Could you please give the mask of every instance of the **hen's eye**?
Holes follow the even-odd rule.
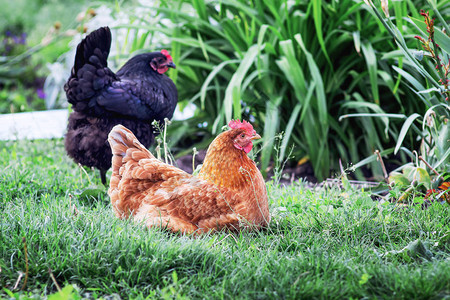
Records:
[[[245,134],[241,134],[240,138],[241,136],[241,138],[245,138]]]

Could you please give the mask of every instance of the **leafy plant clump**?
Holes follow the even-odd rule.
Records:
[[[389,183],[396,186],[402,193],[397,200],[404,201],[413,198],[425,199],[427,201],[448,201],[450,194],[448,187],[450,183],[450,106],[449,102],[450,44],[449,26],[439,12],[436,6],[431,3],[438,20],[442,23],[444,30],[438,29],[435,23],[435,19],[431,18],[429,12],[419,11],[423,21],[413,17],[408,18],[419,34],[414,36],[423,50],[408,48],[404,36],[399,29],[389,18],[389,8],[385,2],[383,8],[386,18],[381,15],[371,1],[367,1],[377,17],[395,40],[408,64],[401,68],[396,66],[392,67],[407,80],[416,94],[416,99],[423,102],[428,107],[424,115],[415,113],[407,117],[402,127],[394,152],[395,154],[401,150],[410,156],[413,163],[406,164],[390,174]],[[403,146],[406,134],[410,129],[414,130],[421,142],[419,149],[413,151]],[[425,85],[420,82],[421,77],[424,81]],[[415,124],[420,124],[421,128]]]
[[[291,164],[306,160],[312,165],[317,179],[321,180],[333,174],[338,168],[339,157],[346,166],[370,155],[374,149],[384,150],[394,146],[401,129],[400,118],[367,118],[363,119],[349,118],[352,112],[364,113],[394,111],[407,115],[424,110],[424,105],[410,100],[415,95],[390,66],[398,57],[395,42],[384,39],[388,32],[375,20],[362,1],[306,1],[288,2],[275,0],[250,3],[241,0],[228,2],[202,1],[187,2],[179,1],[140,3],[137,8],[130,2],[119,3],[112,8],[105,5],[94,9],[98,14],[94,20],[111,20],[117,40],[113,42],[111,61],[124,61],[132,52],[153,51],[169,49],[178,67],[169,74],[179,88],[180,108],[195,105],[194,117],[173,124],[170,129],[170,144],[175,150],[195,147],[204,149],[228,119],[243,118],[250,120],[263,137],[261,156],[262,172],[272,172],[274,161],[283,161],[288,157],[289,150],[293,148]],[[412,31],[403,20],[410,9],[417,14],[412,5],[395,2],[394,7],[399,16],[395,21],[408,32]],[[367,166],[368,174],[356,169],[355,177],[361,178],[380,171],[373,162]],[[279,132],[283,132],[279,151],[273,151]],[[418,144],[409,132],[404,142],[412,146]]]

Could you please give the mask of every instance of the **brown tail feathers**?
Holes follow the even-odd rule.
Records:
[[[131,131],[125,127],[121,125],[116,125],[111,131],[108,136],[108,141],[110,145],[113,155],[112,160],[112,174],[110,184],[110,188],[116,188],[121,178],[119,171],[122,165],[126,164],[126,162],[131,160],[138,161],[141,159],[150,158],[154,158],[154,156],[142,145]]]

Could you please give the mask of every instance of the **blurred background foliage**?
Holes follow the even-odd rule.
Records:
[[[87,5],[87,1],[49,1],[42,0],[30,1],[24,0],[10,1],[0,0],[0,23],[0,112],[5,113],[45,109],[44,95],[42,90],[45,77],[49,74],[45,65],[56,60],[61,54],[69,50],[68,43],[72,38],[62,39],[49,45],[49,34],[56,23],[62,24],[66,29],[72,27],[75,22],[72,12],[80,10],[83,5]]]
[[[91,2],[87,1],[31,1],[19,0],[12,2],[1,0],[0,33],[3,42],[0,46],[0,113],[63,107],[67,104],[61,89],[73,62],[73,50],[85,32],[108,24],[113,30],[113,43],[110,60],[113,71],[133,54],[165,48],[170,51],[177,66],[169,75],[176,83],[179,93],[179,108],[195,108],[192,117],[174,122],[169,128],[172,149],[176,153],[185,153],[195,146],[199,149],[205,148],[230,118],[244,118],[251,121],[264,138],[258,154],[263,172],[273,169],[273,163],[289,159],[288,164],[295,165],[299,162],[310,164],[318,181],[339,173],[339,159],[346,168],[372,155],[377,149],[390,157],[391,163],[399,165],[412,159],[406,151],[394,151],[400,138],[403,149],[417,149],[424,138],[420,129],[401,132],[406,119],[416,113],[423,117],[434,103],[421,100],[415,81],[426,90],[432,84],[410,64],[381,21],[364,1],[354,0],[290,0],[232,0],[214,1],[196,0]],[[419,9],[428,10],[433,15],[432,5],[448,21],[450,14],[450,1],[403,0],[390,2],[391,21],[398,29],[409,49],[420,49],[416,29],[407,17],[420,18]],[[380,178],[382,170],[373,158],[364,168],[357,168],[354,174],[357,178],[370,177]],[[442,28],[441,20],[436,20],[436,26]],[[416,81],[404,80],[410,76]]]

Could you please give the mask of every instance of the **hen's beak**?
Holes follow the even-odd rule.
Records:
[[[255,133],[250,139],[251,140],[261,139],[261,136],[259,134]]]
[[[165,66],[170,67],[176,69],[176,66],[172,61],[166,64],[168,65]]]

